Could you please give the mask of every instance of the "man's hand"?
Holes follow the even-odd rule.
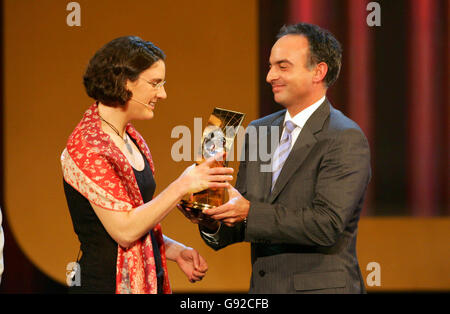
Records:
[[[220,223],[217,221],[204,214],[199,210],[197,210],[194,213],[191,209],[178,204],[177,207],[183,214],[185,217],[189,219],[192,223],[200,225],[206,228],[208,232],[213,233],[215,233],[219,227]]]
[[[234,187],[228,188],[229,198],[228,202],[220,206],[210,209],[204,210],[203,214],[210,216],[211,218],[221,222],[230,227],[231,227],[247,218],[250,206],[250,202],[243,197]]]

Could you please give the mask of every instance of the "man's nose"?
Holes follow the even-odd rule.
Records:
[[[271,84],[271,82],[275,80],[276,78],[277,80],[277,74],[275,70],[271,67],[268,72],[266,78],[266,82],[270,84]]]

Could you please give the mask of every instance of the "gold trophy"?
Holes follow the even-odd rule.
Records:
[[[198,164],[215,155],[224,151],[228,153],[231,149],[237,132],[246,114],[215,107],[209,118],[207,125],[203,131],[200,150],[201,155],[201,159]],[[182,199],[180,205],[191,210],[194,215],[201,218],[203,210],[219,206],[225,203],[227,197],[225,188],[211,188],[194,194],[188,199]],[[217,160],[214,165],[217,167],[227,167],[227,161],[225,157],[225,160]]]

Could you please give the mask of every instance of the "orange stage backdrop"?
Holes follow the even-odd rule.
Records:
[[[178,125],[186,125],[193,131],[194,117],[202,117],[204,122],[215,106],[246,112],[245,126],[259,115],[258,83],[260,77],[267,73],[258,73],[259,52],[258,38],[267,34],[258,34],[258,0],[128,1],[78,1],[81,9],[81,26],[69,27],[66,22],[68,1],[43,0],[39,1],[4,0],[4,7],[4,138],[4,214],[16,240],[25,254],[40,270],[61,283],[65,282],[65,270],[67,263],[74,261],[78,252],[78,242],[72,226],[63,191],[59,157],[68,137],[86,109],[93,101],[86,96],[82,84],[82,75],[89,59],[103,44],[116,37],[133,34],[154,42],[167,53],[167,87],[168,99],[158,104],[153,120],[134,124],[150,145],[156,167],[157,194],[178,176],[190,162],[174,162],[170,157],[171,147],[178,139],[171,139],[171,130]],[[365,269],[368,263],[377,262],[381,268],[381,286],[368,287],[369,291],[450,290],[450,255],[450,218],[376,218],[364,217],[359,225],[358,254],[364,279],[371,272]],[[169,263],[169,274],[174,292],[247,292],[251,268],[249,243],[237,244],[215,253],[200,238],[196,227],[175,210],[161,224],[166,235],[198,250],[208,261],[210,270],[202,283],[190,284],[174,263]],[[5,277],[8,272],[8,252],[5,252]],[[232,166],[237,169],[235,161]]]
[[[82,83],[82,75],[91,56],[105,43],[116,37],[133,34],[153,42],[164,50],[167,56],[167,100],[158,103],[153,120],[134,124],[150,145],[156,167],[157,194],[192,163],[186,162],[175,163],[170,157],[171,147],[178,139],[171,139],[171,130],[178,125],[185,125],[193,130],[194,117],[201,117],[205,123],[215,106],[247,113],[245,125],[257,117],[257,37],[257,3],[253,0],[199,1],[150,1],[78,1],[81,9],[81,26],[69,27],[66,22],[68,1],[4,1],[5,97],[4,116],[5,142],[5,215],[20,247],[35,265],[54,279],[65,283],[65,265],[77,258],[78,242],[72,226],[63,191],[59,157],[71,132],[93,101],[86,96]],[[198,250],[209,261],[210,271],[204,281],[194,285],[190,284],[175,264],[169,262],[169,273],[174,291],[233,290],[243,289],[242,282],[247,286],[250,270],[249,244],[237,245],[216,254],[203,243],[196,228],[175,209],[162,223],[164,234]]]

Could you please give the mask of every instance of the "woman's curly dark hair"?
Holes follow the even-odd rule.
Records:
[[[88,96],[106,105],[111,106],[123,105],[132,98],[132,92],[126,89],[126,83],[128,79],[133,82],[137,80],[139,75],[159,60],[165,60],[165,55],[163,51],[152,43],[135,36],[124,36],[111,41],[97,51],[90,61],[83,77],[83,82]]]

